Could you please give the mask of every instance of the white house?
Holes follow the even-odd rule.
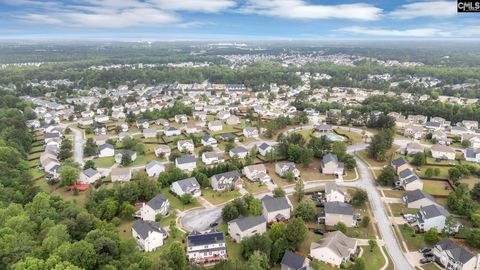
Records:
[[[261,199],[262,203],[262,215],[264,216],[268,223],[272,222],[289,220],[291,216],[292,207],[290,202],[287,197],[277,197],[277,198],[266,195]]]
[[[211,185],[213,190],[217,191],[232,190],[236,187],[241,187],[242,185],[241,175],[236,171],[229,171],[231,172],[227,172],[214,175],[211,178]]]
[[[179,140],[177,143],[177,148],[180,152],[185,151],[190,152],[188,153],[193,153],[194,149],[194,144],[193,140],[189,139],[185,140]]]
[[[161,163],[155,160],[151,160],[150,162],[146,164],[145,168],[148,176],[151,177],[157,177],[161,174],[160,173],[165,171],[165,166]]]
[[[142,220],[151,221],[155,221],[157,215],[160,214],[164,216],[168,215],[170,204],[169,200],[164,196],[160,194],[159,194],[146,203],[143,204],[142,207],[139,211],[139,215]]]
[[[232,158],[236,156],[237,157],[241,159],[242,159],[246,158],[249,152],[248,151],[245,147],[241,146],[233,148],[229,151],[229,156]]]
[[[159,156],[163,155],[165,159],[168,159],[171,153],[171,150],[169,146],[167,145],[161,144],[157,146],[154,151],[155,151],[156,158],[157,157],[161,157]]]
[[[466,160],[469,161],[473,162],[480,163],[480,148],[469,148],[465,150],[464,155]]]
[[[325,196],[326,202],[335,202],[333,201],[342,202],[346,202],[347,200],[347,192],[345,188],[341,187],[336,184],[332,182],[329,182],[325,184]]]
[[[354,214],[353,207],[349,204],[343,202],[336,201],[324,202],[325,220],[325,225],[330,226],[334,226],[340,222],[345,224],[348,227],[352,227],[356,225],[356,219]]]
[[[122,150],[117,153],[114,158],[116,163],[121,163],[124,155],[128,156],[132,162],[136,160],[137,156],[136,152],[131,150],[125,149],[127,150]]]
[[[418,189],[406,192],[404,196],[403,195],[403,200],[408,208],[414,208],[418,209],[418,208],[427,206],[432,204],[436,204],[435,200],[431,195],[426,193],[419,189]]]
[[[258,138],[259,134],[258,129],[256,128],[244,128],[243,130],[243,134],[245,138]]]
[[[287,173],[291,172],[293,177],[296,179],[296,178],[300,177],[300,171],[296,168],[295,163],[291,162],[281,161],[283,162],[277,162],[275,165],[275,171],[279,176],[284,177],[288,174]]]
[[[114,182],[126,182],[131,180],[132,176],[131,169],[129,168],[112,168],[111,173],[111,181]]]
[[[148,252],[156,250],[159,247],[163,246],[164,241],[167,237],[166,231],[157,223],[152,222],[148,221],[138,220],[132,226],[132,237],[136,240],[138,244],[140,249]]]
[[[268,174],[265,165],[261,164],[255,164],[257,165],[253,165],[245,166],[243,169],[243,173],[246,177],[248,179],[251,181],[256,182],[261,182],[265,183],[271,181],[271,177]]]
[[[208,128],[212,131],[216,132],[217,131],[221,131],[223,128],[222,122],[220,120],[216,120],[214,121],[210,121],[208,124]]]
[[[101,177],[100,173],[95,170],[91,168],[90,168],[86,170],[85,170],[80,173],[79,179],[79,183],[82,184],[91,184],[95,182],[101,178]]]
[[[339,231],[335,231],[326,234],[320,241],[311,243],[310,250],[310,256],[318,260],[338,267],[344,262],[348,261],[353,254],[357,251],[357,240],[353,238],[348,237]]]
[[[274,150],[272,146],[271,145],[264,142],[258,146],[258,150],[260,154],[260,155],[265,156],[267,156],[268,153]]]
[[[246,217],[240,216],[238,218],[228,222],[228,233],[235,242],[240,243],[243,238],[252,236],[256,234],[262,234],[266,232],[267,228],[267,224],[266,220],[264,216]]]
[[[220,152],[204,152],[202,155],[202,162],[208,165],[223,163],[225,161],[224,158],[224,153]]]
[[[432,157],[438,159],[455,160],[456,153],[455,153],[454,149],[448,146],[435,144],[431,147],[431,151]]]
[[[429,205],[420,207],[420,209],[417,215],[418,217],[418,225],[421,231],[427,231],[432,228],[436,228],[439,233],[445,228],[445,222],[449,214],[443,207],[437,204],[433,204]]]
[[[189,155],[181,157],[175,159],[175,166],[180,169],[188,171],[193,171],[196,167],[196,158],[193,156],[187,156]]]
[[[217,140],[211,136],[207,133],[205,133],[201,140],[202,145],[207,146],[213,146],[213,147],[217,146]]]
[[[479,264],[480,256],[479,254],[476,255],[466,249],[466,248],[459,244],[446,237],[439,241],[432,250],[435,258],[435,262],[445,269],[466,270],[475,270],[479,268]]]
[[[136,122],[137,128],[148,129],[149,127],[149,123],[147,119],[140,119],[136,120]]]
[[[211,264],[220,261],[228,259],[224,234],[223,232],[218,232],[213,230],[213,231],[202,233],[194,231],[187,236],[187,243],[186,254],[189,260],[195,263],[200,264],[206,263]]]
[[[344,174],[344,166],[343,162],[339,162],[337,156],[332,154],[327,154],[323,156],[322,163],[322,172],[323,174],[340,176]]]
[[[190,194],[194,197],[197,197],[201,195],[200,185],[194,176],[189,178],[185,179],[174,182],[171,184],[170,189],[173,193],[180,197],[186,194]]]
[[[170,127],[167,127],[164,131],[165,136],[169,137],[174,136],[179,136],[181,134],[181,130],[176,128],[172,126],[168,126]]]

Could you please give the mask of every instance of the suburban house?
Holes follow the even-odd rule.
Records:
[[[245,166],[243,169],[243,173],[246,177],[248,179],[251,181],[256,182],[261,182],[265,183],[271,181],[271,177],[268,174],[265,165],[261,164],[255,164],[257,165],[253,165]]]
[[[224,233],[213,230],[212,231],[201,233],[197,231],[194,231],[187,236],[187,245],[186,254],[189,260],[195,263],[200,264],[211,264],[228,259],[225,240]]]
[[[405,149],[405,154],[408,155],[412,156],[418,153],[423,153],[424,151],[424,147],[420,144],[416,142],[412,142],[408,143]]]
[[[168,126],[170,127],[167,127],[164,131],[165,136],[169,137],[173,136],[177,136],[181,134],[181,130],[176,128],[172,126]]]
[[[423,189],[423,182],[412,170],[408,168],[401,171],[398,175],[399,179],[399,183],[396,184],[400,185],[407,191],[419,189]]]
[[[322,163],[322,173],[324,174],[331,175],[340,176],[344,175],[344,166],[343,162],[339,162],[337,156],[332,154],[327,154],[323,156]]]
[[[441,128],[441,123],[437,122],[426,122],[425,124],[425,128],[429,131],[433,131],[437,130]]]
[[[287,197],[277,197],[277,198],[266,195],[261,199],[262,203],[262,213],[268,223],[279,221],[289,220],[291,215],[292,207]]]
[[[325,217],[324,215],[325,221],[325,225],[330,226],[334,226],[340,222],[344,223],[348,227],[352,227],[356,225],[356,220],[353,209],[352,205],[343,202],[335,201],[330,202],[325,202],[324,205]],[[318,218],[321,220],[323,217]]]
[[[235,242],[240,243],[244,237],[248,237],[252,236],[256,234],[262,234],[266,232],[267,228],[267,224],[266,220],[264,216],[246,217],[240,216],[238,218],[228,222],[228,233]]]
[[[131,180],[132,176],[132,174],[130,168],[112,168],[111,173],[111,181],[114,182],[126,182]]]
[[[202,162],[208,165],[223,163],[225,161],[224,158],[224,153],[222,152],[215,152],[211,151],[213,152],[204,152],[202,155]]]
[[[136,160],[137,156],[136,152],[131,150],[125,149],[127,150],[122,150],[117,152],[117,154],[115,154],[115,158],[114,158],[116,163],[121,163],[124,155],[128,156],[132,162]]]
[[[310,260],[300,255],[298,255],[289,250],[286,250],[283,256],[282,260],[280,264],[281,268],[281,270],[310,270],[313,269],[309,266]]]
[[[225,122],[227,125],[231,125],[232,126],[240,124],[240,118],[234,115],[232,115],[226,119]]]
[[[171,153],[171,150],[169,146],[167,145],[161,144],[157,146],[154,151],[156,156],[157,157],[161,157],[159,156],[163,155],[165,159],[168,159]]]
[[[94,134],[97,135],[106,135],[107,133],[107,128],[105,124],[96,122],[94,126]]]
[[[357,240],[353,238],[348,237],[340,231],[334,231],[326,234],[320,241],[311,243],[310,250],[310,256],[318,260],[338,267],[344,262],[348,261],[352,255],[356,253],[357,249]]]
[[[325,198],[326,202],[335,202],[333,201],[342,202],[346,202],[348,197],[348,196],[347,192],[345,188],[337,185],[338,184],[331,182],[329,182],[325,184]]]
[[[194,176],[189,178],[185,179],[174,182],[171,184],[170,189],[173,193],[180,197],[186,194],[189,194],[193,196],[193,197],[197,197],[201,195],[200,185]]]
[[[136,119],[136,124],[137,128],[142,129],[148,129],[149,127],[149,123],[147,119],[138,119],[137,121]]]
[[[217,140],[207,133],[205,133],[201,140],[202,145],[207,146],[217,146]]]
[[[455,160],[455,158],[456,154],[454,149],[450,147],[449,146],[436,144],[431,147],[431,153],[433,158],[447,160]]]
[[[231,116],[230,112],[228,111],[221,111],[217,113],[216,118],[220,120],[225,120]]]
[[[247,149],[246,148],[242,146],[240,146],[230,149],[229,154],[230,157],[232,158],[236,156],[238,158],[242,159],[246,158],[249,153]]]
[[[268,153],[274,150],[272,146],[271,145],[264,142],[258,146],[258,150],[260,154],[260,155],[265,156],[267,156]]]
[[[202,126],[201,126],[194,124],[187,124],[185,127],[185,131],[187,134],[191,134],[198,133],[202,132],[203,129]]]
[[[327,124],[317,124],[319,125],[314,125],[314,127],[315,131],[321,134],[329,134],[333,132],[333,129],[331,125]]]
[[[187,115],[183,114],[179,114],[181,115],[176,115],[175,114],[174,119],[176,123],[186,124],[188,122],[188,118]]]
[[[209,131],[210,130],[215,132],[217,131],[221,131],[223,128],[222,122],[220,120],[216,120],[214,121],[210,121],[208,124]]]
[[[155,120],[155,124],[159,126],[168,127],[170,126],[170,124],[168,120],[162,118],[158,118],[160,119]]]
[[[446,269],[463,270],[473,270],[478,269],[479,263],[479,255],[475,255],[463,246],[457,243],[446,237],[439,241],[432,250],[435,258],[435,262],[441,266]]]
[[[179,140],[177,143],[177,148],[180,152],[185,151],[186,151],[189,153],[193,153],[194,151],[194,143],[192,139],[189,139],[185,140]]]
[[[424,192],[420,189],[410,191],[406,192],[403,198],[403,200],[408,208],[418,208],[427,206],[436,203],[435,199],[429,194]]]
[[[142,220],[151,221],[155,221],[157,215],[160,214],[164,216],[168,215],[170,204],[169,200],[164,196],[160,194],[159,194],[146,203],[143,204],[143,205],[139,211],[139,215]]]
[[[462,123],[462,125],[466,128],[471,130],[475,130],[478,129],[479,126],[478,121],[467,120],[463,120]]]
[[[157,130],[152,128],[148,128],[144,129],[142,133],[144,138],[156,138],[157,132]]]
[[[95,170],[91,168],[88,168],[88,169],[81,172],[79,176],[79,180],[78,183],[83,184],[91,184],[95,182],[101,178],[101,177],[100,173]]]
[[[461,138],[462,143],[463,142],[466,141],[470,142],[470,147],[476,148],[480,148],[480,135],[478,134],[473,134],[467,133],[469,134],[463,134]]]
[[[277,162],[275,165],[275,170],[278,175],[282,177],[286,177],[287,173],[291,172],[293,177],[296,179],[296,178],[300,177],[300,171],[296,168],[295,163],[291,162]]]
[[[213,190],[217,191],[232,190],[236,188],[234,187],[240,187],[242,186],[242,182],[241,175],[236,171],[229,171],[231,172],[227,172],[214,175],[211,178],[211,185],[213,189]]]
[[[196,159],[194,156],[190,156],[186,155],[186,156],[176,158],[175,161],[175,166],[180,169],[188,171],[193,171],[196,167]]]
[[[464,151],[465,160],[473,162],[480,163],[480,148],[469,148]]]
[[[445,145],[450,145],[452,140],[451,139],[447,137],[447,135],[444,131],[440,130],[437,130],[432,133],[432,140],[435,140],[438,144]]]
[[[411,167],[405,158],[401,157],[400,158],[394,159],[391,162],[391,166],[394,168],[396,173],[399,174],[399,172],[404,170],[407,169],[412,169]]]
[[[106,143],[109,138],[109,136],[105,135],[96,135],[94,139],[95,143],[98,145],[102,145]]]
[[[165,166],[161,163],[155,160],[151,160],[150,162],[146,164],[145,168],[148,176],[151,177],[157,177],[161,174],[160,173],[165,171]]]
[[[106,143],[101,145],[98,148],[98,157],[113,157],[115,154],[115,150],[111,144]]]
[[[244,128],[243,130],[243,134],[245,138],[257,138],[259,135],[258,129],[253,127],[254,128]]]
[[[423,132],[423,127],[419,125],[406,125],[404,129],[404,134],[402,134],[406,137],[412,138],[418,140],[422,138]]]
[[[445,228],[445,222],[449,214],[443,207],[437,204],[432,204],[425,206],[421,206],[417,215],[418,217],[418,226],[421,231],[427,231],[432,228],[436,228],[439,233]]]
[[[155,250],[159,247],[163,246],[164,240],[168,237],[167,233],[159,224],[154,222],[141,220],[137,220],[132,226],[132,236],[137,242],[141,250],[149,252]]]

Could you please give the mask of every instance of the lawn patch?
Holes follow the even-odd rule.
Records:
[[[437,180],[423,180],[424,186],[423,185],[423,190],[433,196],[447,196],[452,190],[448,182],[447,181]]]
[[[214,191],[211,189],[205,189],[203,190],[202,191],[202,197],[214,205],[218,205],[239,197],[241,196],[240,192],[238,190],[230,191],[218,192]]]

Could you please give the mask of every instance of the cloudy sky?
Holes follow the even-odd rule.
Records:
[[[213,40],[296,39],[300,40],[329,39],[477,39],[480,33],[480,13],[456,13],[456,1],[348,0],[344,1],[326,0],[37,0],[0,0],[0,38],[79,39],[144,39],[167,40]]]

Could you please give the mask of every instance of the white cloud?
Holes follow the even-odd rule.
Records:
[[[323,5],[311,4],[302,0],[247,0],[246,5],[241,8],[239,12],[246,13],[251,13],[255,14],[273,16],[292,19],[341,19],[364,20],[366,21],[379,19],[383,10],[377,7],[363,3],[358,3],[334,5]]]
[[[338,31],[374,36],[391,37],[448,37],[452,34],[449,32],[445,32],[441,30],[434,28],[417,28],[401,30],[390,29],[378,28],[354,27],[346,27],[338,29]]]
[[[428,1],[426,2],[419,2],[408,4],[403,5],[399,8],[389,13],[389,15],[395,18],[402,19],[412,19],[420,17],[431,17],[442,18],[455,16],[457,13],[457,9],[455,1]]]
[[[212,13],[216,13],[234,7],[238,4],[233,0],[151,0],[151,3],[157,5],[163,9],[168,10],[178,10],[200,12]]]

